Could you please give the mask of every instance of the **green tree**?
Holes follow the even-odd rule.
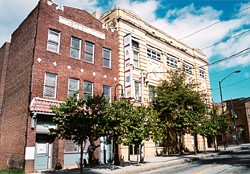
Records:
[[[205,105],[202,99],[202,94],[197,91],[197,85],[192,80],[188,80],[186,74],[182,71],[168,71],[169,79],[162,81],[161,85],[155,88],[156,97],[154,97],[153,102],[153,107],[160,113],[159,117],[164,125],[164,131],[165,135],[164,139],[164,143],[167,148],[166,152],[171,151],[178,151],[181,153],[183,149],[183,136],[187,133],[196,133],[196,128],[200,125],[199,121],[205,114]],[[172,145],[178,145],[175,147]]]
[[[128,145],[133,144],[140,144],[144,140],[152,139],[157,140],[161,137],[161,132],[159,127],[157,126],[160,120],[158,119],[157,114],[153,109],[142,106],[138,106],[134,107],[130,102],[122,98],[121,100],[113,102],[108,109],[106,113],[106,117],[107,125],[106,130],[110,132],[113,137],[114,143],[114,154],[115,166],[120,164],[118,152],[118,144],[124,144]]]
[[[57,124],[57,129],[50,131],[55,135],[62,139],[68,140],[72,140],[80,146],[80,172],[83,173],[83,151],[86,145],[86,143],[89,139],[90,144],[94,147],[94,142],[102,135],[99,133],[103,132],[103,125],[104,121],[103,121],[105,113],[105,109],[107,104],[107,102],[103,96],[90,96],[86,99],[81,98],[77,99],[76,95],[73,97],[68,97],[65,101],[61,103],[59,107],[52,106],[52,110],[56,115],[56,117],[53,117],[53,121]],[[93,151],[89,151],[89,155],[92,156]],[[92,159],[90,157],[90,164],[92,163]]]

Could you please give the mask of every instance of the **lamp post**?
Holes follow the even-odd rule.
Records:
[[[224,80],[230,76],[235,73],[239,73],[242,71],[238,70],[235,70],[237,71],[232,72],[221,80],[220,82],[219,80],[219,82],[220,96],[222,108],[222,113],[224,113],[223,99],[222,94],[221,84]]]
[[[121,84],[117,84],[115,87],[114,92],[114,101],[117,101],[116,88],[119,86],[121,86],[121,96],[123,96],[123,86]]]
[[[219,82],[220,96],[222,109],[222,113],[224,113],[224,109],[223,100],[222,94],[221,83],[230,76],[235,73],[239,73],[242,71],[239,70],[237,70],[230,73],[230,74],[225,77],[220,81]],[[224,135],[225,137],[224,145],[224,149],[226,149],[227,144],[226,135]]]

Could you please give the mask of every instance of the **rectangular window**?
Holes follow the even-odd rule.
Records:
[[[178,68],[178,63],[177,59],[170,57],[172,56],[167,55],[167,65],[173,67],[174,68]]]
[[[154,90],[154,87],[153,86],[149,86],[149,102],[152,102],[154,97],[156,96],[156,94]]]
[[[60,32],[53,30],[49,29],[48,35],[47,50],[52,52],[59,53],[60,39]]]
[[[75,143],[73,142],[75,141],[69,140],[65,140],[64,147],[64,152],[69,153],[78,153],[79,151],[79,146]]]
[[[69,78],[68,85],[68,97],[73,97],[75,93],[77,93],[79,89],[79,80],[71,78]],[[79,96],[79,95],[80,94],[76,95]]]
[[[87,98],[89,96],[87,95],[93,96],[93,83],[92,82],[84,81],[84,87],[83,91],[84,95],[84,98]]]
[[[81,51],[81,40],[77,38],[73,37],[71,37],[71,41],[70,56],[73,58],[80,59]]]
[[[94,63],[94,44],[93,44],[89,42],[85,42],[85,51],[84,60],[91,63]]]
[[[185,63],[184,62],[183,67],[184,72],[188,73],[189,74],[193,74],[192,70],[193,72],[193,66],[189,64]]]
[[[201,78],[205,78],[205,71],[202,69],[200,69],[199,72],[199,74]]]
[[[137,68],[139,67],[139,53],[137,51],[133,51],[133,57],[134,67],[138,67]]]
[[[147,50],[147,54],[148,58],[150,58],[156,60],[161,61],[161,56],[160,52],[158,52],[154,50],[148,48]]]
[[[57,75],[49,73],[46,73],[45,75],[44,90],[44,97],[55,98],[56,98],[56,93],[57,79]]]
[[[139,43],[137,41],[133,40],[132,41],[132,48],[137,49],[139,49]]]
[[[134,81],[135,94],[135,98],[138,100],[139,100],[140,94],[140,83],[138,81]]]
[[[111,50],[104,48],[103,49],[102,53],[103,59],[102,63],[104,67],[109,68],[111,68]]]
[[[104,97],[108,100],[111,100],[111,87],[109,86],[103,85],[103,93]]]

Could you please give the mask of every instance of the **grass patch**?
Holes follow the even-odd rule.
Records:
[[[24,174],[24,171],[22,170],[16,170],[12,169],[14,170],[7,169],[9,170],[5,169],[7,170],[0,170],[0,174]]]

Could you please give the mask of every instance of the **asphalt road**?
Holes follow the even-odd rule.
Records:
[[[177,166],[173,166],[159,169],[147,172],[142,173],[145,174],[250,174],[250,151],[249,149],[247,150],[239,150],[235,152],[220,155],[201,160],[193,161],[189,163],[182,164]]]

